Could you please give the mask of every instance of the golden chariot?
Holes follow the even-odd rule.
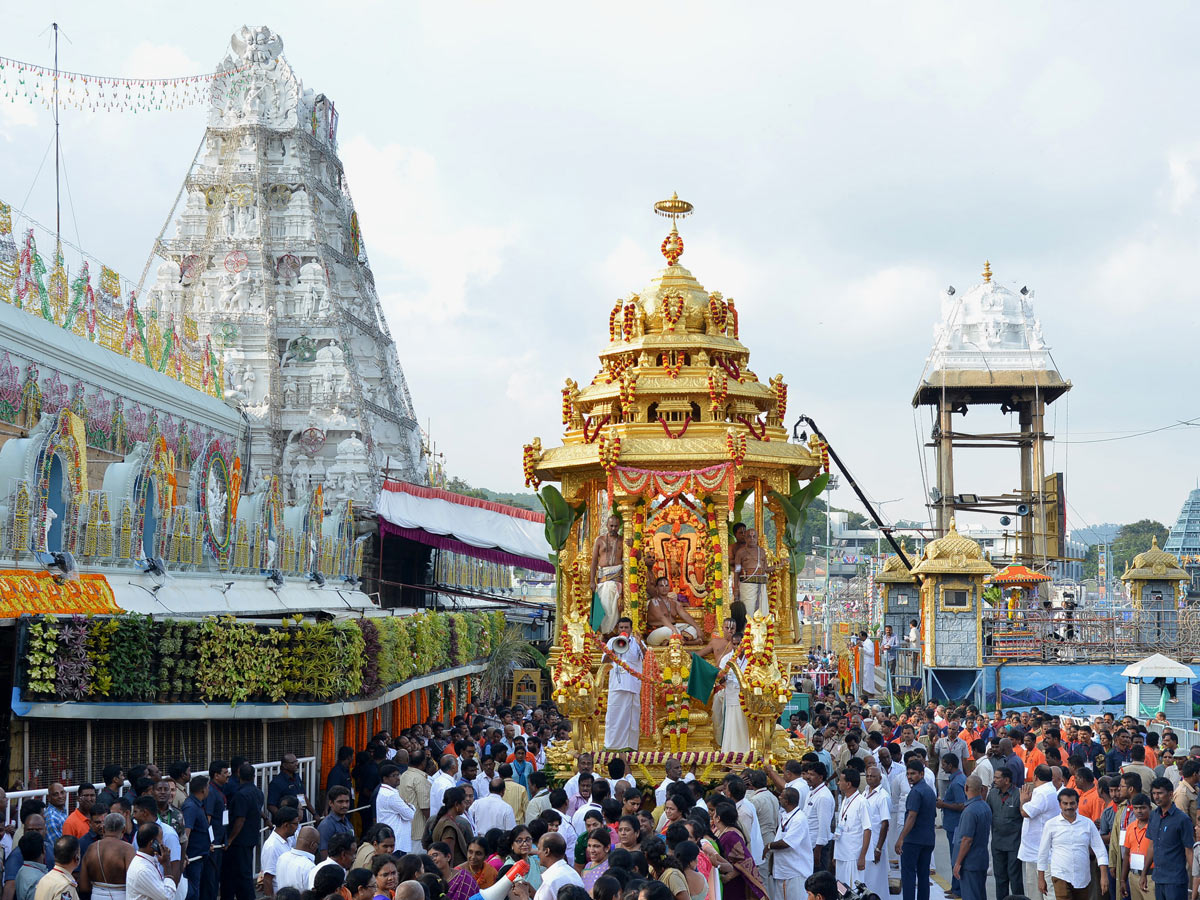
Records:
[[[787,387],[781,374],[764,383],[750,368],[734,300],[706,290],[678,261],[684,250],[676,222],[693,208],[675,196],[654,206],[673,223],[660,249],[668,264],[643,291],[618,300],[608,314],[608,338],[597,374],[582,387],[568,377],[562,391],[563,446],[544,449],[537,437],[523,449],[526,485],[559,482],[562,496],[546,488],[568,513],[555,546],[558,566],[557,637],[550,656],[555,700],[573,725],[573,744],[550,754],[557,771],[573,770],[573,753],[594,752],[598,769],[615,750],[603,746],[609,660],[591,622],[590,555],[610,513],[620,518],[623,555],[620,612],[633,620],[635,633],[645,636],[646,587],[661,576],[709,636],[731,611],[730,529],[737,517],[756,529],[770,565],[766,582],[769,610],[749,618],[738,657],[745,660],[739,696],[750,736],[748,753],[723,752],[714,735],[711,707],[685,695],[692,651],[674,636],[645,661],[656,683],[643,689],[641,737],[629,760],[635,772],[658,781],[667,757],[720,772],[760,763],[767,754],[778,764],[807,750],[777,725],[791,692],[790,677],[805,664],[808,649],[801,646],[795,580],[804,507],[820,487],[811,481],[827,471],[828,457],[820,443],[791,443],[786,427]]]

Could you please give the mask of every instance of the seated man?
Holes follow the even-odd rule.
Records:
[[[661,646],[666,644],[673,633],[678,632],[684,637],[685,643],[694,644],[703,640],[703,630],[689,614],[679,600],[677,595],[670,592],[667,577],[659,577],[655,582],[647,606],[646,620],[649,631],[646,640],[649,646]]]

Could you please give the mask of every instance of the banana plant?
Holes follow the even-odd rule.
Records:
[[[802,539],[810,505],[824,490],[830,478],[829,473],[823,473],[804,486],[794,476],[790,476],[790,490],[788,496],[772,490],[771,496],[778,501],[784,512],[787,523],[784,533],[784,543],[788,550],[792,572],[798,574],[803,570],[806,555]]]
[[[558,556],[568,540],[570,531],[576,520],[582,516],[586,508],[586,502],[574,506],[567,502],[558,489],[552,485],[546,484],[538,495],[545,511],[545,535],[547,542],[554,552],[548,555],[549,561],[557,567],[559,562]]]
[[[734,536],[734,528],[740,523],[745,503],[752,493],[752,489],[748,489],[739,493],[735,499],[732,518],[727,524],[730,542]]]

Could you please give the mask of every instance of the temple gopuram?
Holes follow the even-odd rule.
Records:
[[[660,249],[668,264],[640,291],[618,300],[607,314],[607,336],[595,375],[583,386],[568,377],[562,392],[563,445],[545,449],[537,437],[524,448],[526,484],[559,483],[541,490],[548,517],[547,533],[558,561],[558,636],[551,654],[555,701],[573,723],[573,748],[561,749],[563,766],[572,752],[595,751],[598,765],[616,751],[630,751],[630,764],[659,779],[667,756],[720,770],[773,758],[798,758],[803,751],[778,725],[782,709],[791,698],[790,676],[807,656],[800,644],[795,585],[805,508],[825,484],[826,456],[821,445],[790,442],[785,423],[788,389],[781,374],[762,381],[750,367],[749,349],[739,339],[739,311],[733,299],[706,290],[679,261],[685,247],[676,225],[693,207],[675,196],[654,206],[673,223]]]

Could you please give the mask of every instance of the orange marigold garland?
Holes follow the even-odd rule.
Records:
[[[572,396],[572,384],[569,378],[568,383],[561,390],[562,398],[561,413],[562,423],[565,427],[569,423],[574,411],[574,404]]]
[[[636,320],[637,307],[636,302],[631,301],[625,304],[624,309],[624,314],[622,326],[622,334],[626,342],[632,339]]]
[[[723,597],[724,571],[721,540],[722,530],[714,501],[709,497],[704,500],[704,508],[709,550],[707,565],[707,590],[705,600],[704,626],[707,633],[711,634],[715,631],[717,611],[721,608]]]
[[[541,483],[535,471],[538,457],[534,444],[530,443],[523,446],[523,470],[525,486],[537,489]]]
[[[657,658],[653,652],[646,652],[643,662],[640,721],[640,732],[643,737],[650,737],[656,733],[657,723],[658,691],[661,685],[661,674],[658,667]]]
[[[662,354],[662,364],[668,376],[672,379],[676,379],[680,373],[683,365],[684,355],[680,352],[673,350]]]
[[[709,303],[709,312],[717,334],[723,334],[725,330],[728,320],[728,315],[727,306],[719,294],[710,294]]]
[[[777,404],[777,416],[781,421],[786,415],[788,391],[788,386],[784,383],[782,374],[776,374],[770,381],[770,386],[774,393]]]
[[[684,313],[685,303],[683,296],[677,292],[663,297],[663,319],[665,330],[673,332]]]
[[[741,468],[747,453],[748,443],[745,433],[737,432],[732,428],[726,431],[726,444],[729,457],[733,462],[737,468]]]
[[[642,585],[644,542],[644,532],[646,516],[644,500],[638,500],[634,510],[632,528],[632,542],[629,554],[628,571],[626,580],[627,590],[625,604],[627,613],[631,619],[635,631],[641,631],[641,621],[640,589]]]
[[[628,417],[633,411],[636,398],[636,387],[639,376],[639,372],[635,369],[628,369],[622,376],[619,391],[619,400],[623,417]]]
[[[619,325],[618,320],[624,308],[624,300],[618,299],[611,312],[609,318],[609,326],[610,342],[616,342],[621,334],[623,325],[623,320]]]
[[[710,399],[710,409],[715,417],[728,396],[728,376],[724,369],[714,365],[710,370],[708,377],[708,388]]]
[[[613,476],[619,460],[621,448],[621,438],[614,427],[610,427],[609,431],[601,434],[598,447],[599,460],[607,476],[607,489],[609,498],[613,496]]]

